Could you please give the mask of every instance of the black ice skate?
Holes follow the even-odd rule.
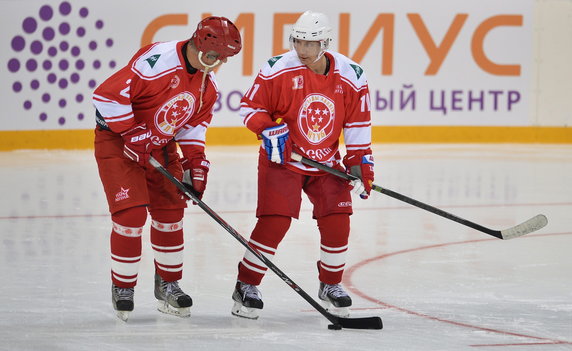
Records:
[[[263,307],[263,303],[260,292],[256,286],[237,281],[232,297],[235,302],[233,307],[231,313],[236,316],[252,319],[256,319],[259,317],[258,313]]]
[[[331,285],[320,282],[320,285],[318,295],[320,299],[324,308],[333,314],[337,315],[341,317],[349,317],[349,311],[348,307],[352,305],[352,301],[350,297],[340,284]]]
[[[117,317],[124,321],[128,321],[129,314],[134,308],[134,288],[124,288],[118,287],[112,284],[112,302],[113,306],[117,313]]]
[[[157,274],[155,274],[155,285],[154,294],[158,301],[158,310],[164,313],[182,317],[190,317],[190,308],[192,305],[192,301],[191,297],[183,292],[179,286],[177,281],[171,282],[166,282]]]

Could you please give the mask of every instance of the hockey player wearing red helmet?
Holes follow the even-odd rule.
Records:
[[[213,116],[213,107],[217,98],[217,87],[213,69],[241,51],[241,36],[235,25],[225,17],[208,17],[201,21],[191,38],[183,41],[158,42],[141,48],[124,67],[112,75],[94,90],[93,101],[96,108],[95,154],[100,176],[108,202],[112,224],[111,237],[111,262],[112,302],[119,318],[126,320],[134,307],[134,294],[142,252],[142,233],[148,214],[151,218],[150,240],[154,255],[155,277],[155,293],[160,311],[184,317],[189,316],[192,300],[178,285],[183,269],[183,214],[186,202],[174,185],[148,164],[150,154],[186,184],[200,197],[205,192],[210,164],[205,155],[205,134]],[[177,151],[177,143],[183,153],[181,159]]]
[[[367,81],[362,68],[344,55],[328,50],[333,36],[327,17],[321,13],[307,11],[298,18],[290,34],[291,51],[269,59],[260,71],[252,87],[242,99],[240,113],[247,128],[262,138],[258,167],[258,205],[256,213],[258,220],[248,243],[270,259],[276,254],[277,248],[291,225],[291,218],[298,218],[303,191],[313,205],[313,217],[317,222],[320,235],[320,257],[318,263],[318,296],[333,313],[346,316],[353,301],[340,284],[345,266],[352,210],[351,190],[363,198],[368,198],[374,176],[371,143],[370,101]],[[232,297],[235,302],[232,311],[233,315],[256,319],[264,304],[258,287],[268,268],[256,256],[247,251],[238,266],[238,277]],[[291,149],[308,158],[324,163],[341,170],[345,168],[361,179],[351,183],[290,159]],[[339,150],[339,140],[343,132],[346,154],[342,161]]]

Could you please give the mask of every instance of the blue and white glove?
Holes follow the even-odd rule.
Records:
[[[263,145],[270,161],[280,164],[284,164],[290,160],[291,152],[291,141],[289,141],[289,130],[286,124],[276,126],[265,129],[261,134],[263,141]]]

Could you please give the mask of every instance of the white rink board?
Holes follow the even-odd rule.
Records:
[[[348,55],[353,58],[362,43],[368,48],[359,59],[365,69],[370,85],[374,125],[529,126],[536,122],[532,112],[532,81],[534,0],[472,1],[445,0],[427,1],[354,1],[351,6],[332,6],[331,0],[312,2],[312,9],[325,12],[330,18],[334,31],[333,50],[340,50],[340,32],[347,34]],[[144,32],[151,22],[164,15],[177,15],[188,24],[164,26],[153,37],[154,41],[181,40],[190,37],[203,13],[227,16],[231,21],[250,14],[253,33],[243,52],[223,66],[217,74],[221,97],[212,126],[241,126],[237,111],[241,94],[249,88],[259,68],[273,53],[273,46],[288,48],[287,38],[290,25],[275,26],[274,18],[283,14],[304,12],[309,3],[297,0],[273,4],[260,0],[232,2],[194,2],[182,7],[180,1],[166,0],[160,2],[122,1],[59,1],[49,2],[32,0],[20,1],[0,0],[0,28],[3,34],[0,38],[0,80],[3,85],[1,97],[0,130],[91,129],[94,125],[90,96],[94,86],[100,83],[116,69],[125,64],[139,47]],[[498,75],[483,68],[483,59],[478,59],[472,48],[482,49],[487,60],[498,66],[517,66],[520,72],[515,76]],[[509,17],[519,24],[486,25],[500,16]],[[376,33],[368,47],[363,40],[370,29]],[[349,20],[349,30],[342,30],[342,17]],[[274,37],[280,29],[284,34],[275,41]],[[46,5],[52,9],[52,16],[46,14]],[[245,54],[248,44],[252,47],[251,54]],[[479,32],[485,37],[479,45]],[[434,73],[425,73],[432,66]],[[248,68],[242,69],[246,59]]]

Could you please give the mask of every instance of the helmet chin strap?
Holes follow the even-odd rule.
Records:
[[[315,63],[321,59],[325,52],[326,51],[322,49],[315,60],[311,63]]]
[[[205,67],[207,71],[212,69],[218,65],[221,62],[220,59],[217,59],[213,64],[209,65],[206,64],[202,59],[203,55],[203,51],[199,51],[198,56],[199,62]]]
[[[315,61],[312,63],[314,63],[321,59],[325,52],[328,48],[329,47],[329,43],[326,38],[326,40],[321,40],[320,43],[320,52],[317,57]]]
[[[205,90],[205,85],[206,77],[211,70],[222,62],[218,58],[213,64],[209,65],[206,64],[202,59],[203,55],[203,51],[199,51],[198,55],[198,59],[201,65],[202,65],[206,68],[203,71],[203,73],[200,91],[200,98],[199,107],[197,111],[198,112],[200,111],[203,105],[203,94]]]

